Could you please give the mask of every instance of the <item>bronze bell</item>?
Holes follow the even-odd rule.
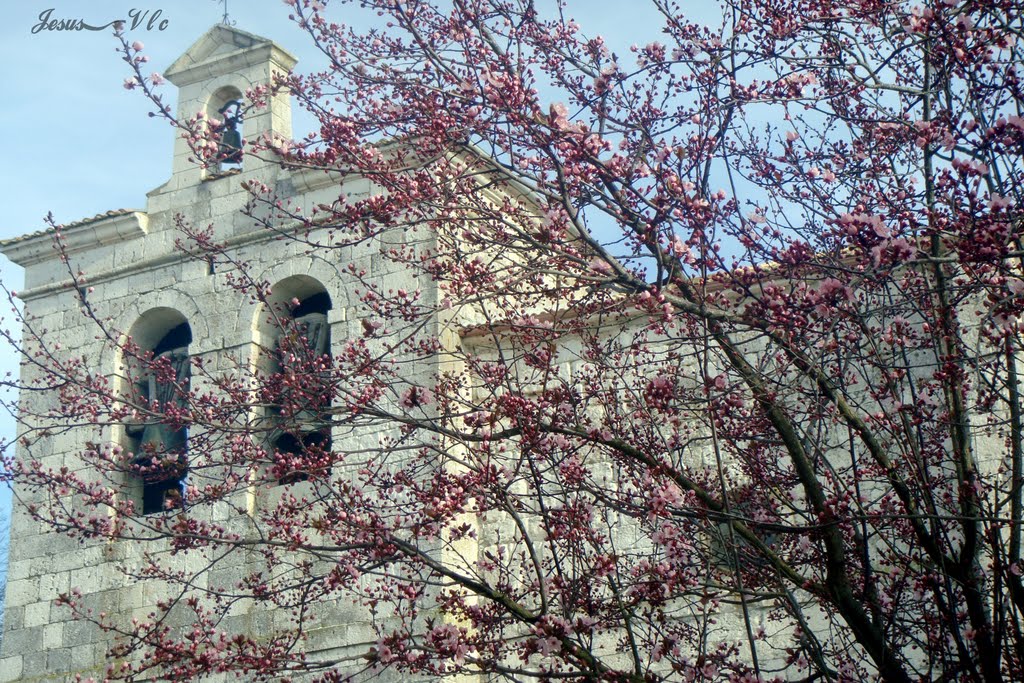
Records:
[[[221,163],[242,164],[242,138],[237,126],[241,121],[241,102],[233,99],[217,111],[225,118],[220,128],[221,136],[219,143],[219,152],[218,156]],[[228,110],[233,108],[233,112],[229,113]]]
[[[227,163],[238,164],[242,162],[242,143],[241,136],[237,129],[233,128],[224,129],[219,145],[219,158],[222,163]]]

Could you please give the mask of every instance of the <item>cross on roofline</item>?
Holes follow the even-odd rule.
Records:
[[[235,25],[235,21],[229,18],[228,10],[227,6],[228,0],[213,0],[216,2],[220,2],[223,6],[223,16],[221,21],[222,25],[231,26]]]

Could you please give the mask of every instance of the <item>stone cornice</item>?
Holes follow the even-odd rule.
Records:
[[[143,237],[148,233],[148,215],[140,211],[127,211],[70,224],[60,229],[65,246],[63,251],[67,256],[94,248]],[[0,251],[16,264],[26,268],[49,260],[58,260],[59,255],[54,243],[54,230],[45,230],[6,241],[0,242]]]
[[[168,265],[195,258],[178,251],[171,251],[153,257],[127,263],[120,266],[102,271],[90,271],[87,275],[89,285],[95,285],[119,279],[134,273],[152,270]],[[268,242],[278,238],[282,232],[298,231],[302,224],[294,222],[275,231],[261,228],[234,236],[222,242],[223,246],[229,248],[245,246],[262,242]],[[72,278],[65,278],[28,289],[19,291],[17,295],[20,300],[27,301],[79,286]],[[52,245],[52,231],[48,236]],[[55,255],[56,251],[51,249],[51,255]]]

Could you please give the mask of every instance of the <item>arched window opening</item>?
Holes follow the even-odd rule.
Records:
[[[272,451],[273,464],[270,476],[281,484],[305,480],[329,468],[329,454],[331,447],[329,410],[333,393],[331,381],[331,344],[328,312],[333,307],[330,297],[320,284],[310,278],[300,277],[286,280],[275,287],[275,301],[269,302],[276,315],[270,318],[275,328],[272,334],[270,380],[273,407],[271,411],[274,426],[268,440],[268,450]]]
[[[242,121],[243,115],[243,95],[237,88],[228,86],[220,89],[212,96],[207,105],[205,113],[209,120],[215,123],[214,132],[218,141],[217,172],[222,173],[235,169],[240,169],[243,161]]]
[[[137,496],[144,515],[184,507],[186,480],[188,471],[187,450],[188,431],[182,420],[190,378],[190,364],[188,348],[192,341],[192,329],[181,315],[169,309],[157,309],[142,317],[133,330],[140,346],[139,358],[129,369],[132,386],[130,399],[143,410],[140,419],[125,425],[126,449],[130,454],[132,470],[141,486]]]
[[[780,537],[772,530],[773,525],[768,523],[763,512],[759,513],[759,509],[767,506],[767,502],[747,487],[742,487],[729,492],[730,510],[728,517],[723,514],[710,530],[710,556],[718,568],[727,571],[741,570],[754,573],[764,570],[769,566],[767,559],[753,546],[732,529],[729,518],[739,520],[756,533],[767,546],[772,547],[778,543]]]

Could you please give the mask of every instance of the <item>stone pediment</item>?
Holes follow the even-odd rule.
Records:
[[[212,27],[169,66],[163,75],[178,87],[223,73],[229,73],[245,66],[250,66],[263,61],[270,61],[286,72],[297,62],[295,57],[271,40],[230,26],[219,24]]]

